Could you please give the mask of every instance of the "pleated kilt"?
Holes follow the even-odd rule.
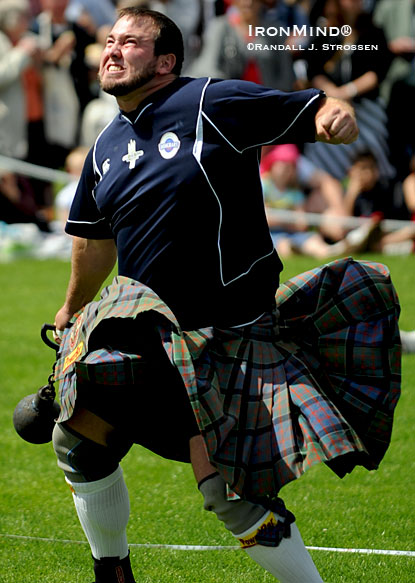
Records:
[[[154,326],[167,355],[182,377],[199,429],[205,440],[210,459],[234,492],[248,499],[275,498],[283,485],[299,477],[311,466],[324,461],[340,477],[360,464],[368,469],[377,469],[390,443],[394,410],[400,394],[400,342],[398,326],[399,308],[398,299],[386,267],[381,264],[342,259],[303,273],[282,284],[277,291],[275,311],[265,315],[253,325],[230,329],[207,328],[194,331],[182,331],[172,313],[150,289],[126,277],[118,277],[103,292],[101,300],[87,305],[76,319],[73,328],[66,332],[55,370],[55,379],[60,380],[61,422],[71,417],[76,399],[77,377],[91,379],[100,384],[120,385],[134,378],[134,365],[139,372],[140,356],[113,349],[95,347],[101,323],[108,318],[134,319],[140,327],[140,315],[154,314]],[[140,384],[137,371],[136,390],[150,390]],[[95,333],[94,350],[90,351],[88,345]],[[174,441],[174,437],[170,434],[165,438]]]

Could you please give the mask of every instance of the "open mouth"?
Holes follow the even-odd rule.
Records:
[[[123,71],[123,67],[122,67],[119,65],[114,64],[110,64],[107,68],[108,72],[119,72]]]

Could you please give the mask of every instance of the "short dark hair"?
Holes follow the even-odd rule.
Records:
[[[176,59],[176,63],[171,72],[175,74],[180,75],[183,63],[184,55],[184,46],[182,33],[178,27],[170,18],[159,12],[143,7],[138,7],[132,6],[123,8],[118,11],[118,19],[125,17],[131,17],[136,19],[145,18],[151,19],[157,28],[157,33],[154,39],[154,55],[157,56],[171,53],[175,55]]]

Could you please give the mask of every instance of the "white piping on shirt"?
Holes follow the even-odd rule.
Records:
[[[99,219],[96,221],[79,221],[67,219],[68,224],[69,223],[80,224],[84,224],[93,225],[105,220],[107,219],[104,217],[100,219]]]
[[[138,120],[144,111],[153,104],[152,102],[148,104],[139,112],[139,113],[137,117],[134,121],[131,121],[128,117],[123,114],[121,114],[121,117],[125,120],[132,125],[134,125]]]
[[[93,151],[93,163],[94,169],[101,179],[102,179],[102,175],[96,161],[96,149],[98,141],[101,136],[112,123],[114,122],[115,118],[113,118],[101,131],[98,135],[95,141]],[[95,201],[95,196],[94,199]]]
[[[240,150],[233,145],[229,140],[219,129],[206,114],[205,112],[202,112],[202,115],[212,126],[231,147],[237,152],[241,154],[246,150],[251,148],[255,148],[260,146],[269,144],[280,138],[290,129],[305,110],[314,100],[321,97],[320,93],[315,95],[315,96],[311,98],[294,119],[286,128],[280,135],[274,137],[267,142],[248,146]]]
[[[267,254],[255,260],[246,271],[241,273],[229,281],[225,281],[223,271],[223,266],[221,244],[221,232],[223,219],[222,206],[219,198],[209,179],[208,175],[201,161],[203,145],[203,123],[202,116],[206,119],[232,148],[241,155],[246,149],[260,146],[263,144],[258,144],[239,150],[231,143],[202,110],[204,97],[205,93],[212,78],[209,77],[203,88],[200,99],[199,105],[199,109],[196,126],[196,136],[193,148],[193,154],[197,162],[207,181],[209,186],[217,201],[219,208],[219,220],[217,240],[217,244],[219,255],[219,264],[220,278],[223,286],[225,287],[249,273],[257,263],[270,256],[274,253],[274,246],[272,246],[272,250]],[[296,121],[303,112],[314,100],[321,96],[318,94],[310,99],[294,119],[280,135],[275,137],[267,143],[270,143],[284,135]]]
[[[243,327],[249,325],[250,325],[258,321],[264,316],[266,312],[263,312],[263,313],[254,319],[250,321],[245,323],[232,326],[230,326],[228,327],[234,329],[237,328]]]

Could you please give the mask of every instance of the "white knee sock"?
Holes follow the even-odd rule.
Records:
[[[116,557],[125,558],[128,554],[128,546],[126,534],[126,527],[128,522],[130,509],[128,492],[120,465],[112,474],[102,479],[92,482],[73,483],[67,477],[66,479],[72,490],[75,507],[82,527],[90,545],[93,557],[99,559],[106,557]]]
[[[278,547],[273,547],[256,544],[243,550],[256,562],[277,578],[282,583],[324,583],[318,572],[305,546],[299,531],[295,523],[291,523],[291,538],[283,538]],[[270,513],[267,513],[258,523],[245,532],[235,536],[239,539],[244,538],[248,538],[256,532],[264,523],[269,517]]]

